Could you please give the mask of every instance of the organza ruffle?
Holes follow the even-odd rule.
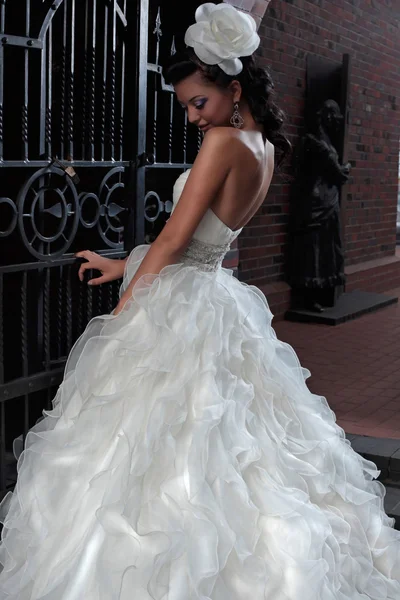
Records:
[[[3,500],[0,510],[4,528],[0,551],[0,596],[1,600],[383,600],[400,600],[400,535],[383,509],[384,486],[376,480],[377,466],[353,451],[325,398],[311,394],[304,382],[309,373],[301,367],[292,347],[277,340],[265,296],[256,288],[239,282],[228,269],[207,272],[182,264],[175,264],[140,279],[121,314],[93,318],[71,352],[53,407],[30,431],[18,463],[18,479],[15,491]],[[134,275],[149,246],[139,246],[131,254],[126,269],[122,291]]]

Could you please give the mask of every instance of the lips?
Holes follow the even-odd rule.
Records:
[[[209,129],[210,125],[207,125],[199,127],[200,130],[204,132]]]

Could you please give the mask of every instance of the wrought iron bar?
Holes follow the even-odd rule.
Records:
[[[174,106],[174,93],[170,93],[170,111],[169,134],[169,163],[172,163],[172,150],[173,132],[173,128]],[[175,41],[175,37],[173,35],[172,41],[171,50],[170,52],[171,56],[175,54],[176,52]]]
[[[80,283],[79,287],[78,300],[77,321],[78,335],[82,334],[83,328],[83,315],[84,293],[84,283]]]
[[[5,2],[1,2],[0,5],[0,34],[4,34],[5,32],[5,14],[6,6]]]
[[[14,273],[26,271],[40,271],[48,267],[52,267],[52,268],[64,266],[77,263],[72,254],[64,254],[62,258],[52,260],[19,264],[0,266],[0,276],[9,273]],[[126,256],[126,252],[113,249],[106,251],[101,251],[101,255],[110,258],[118,258]]]
[[[22,152],[24,161],[28,161],[29,157],[28,142],[28,105],[29,93],[28,89],[29,85],[29,63],[28,50],[25,50],[24,55],[24,98],[21,113],[22,137]]]
[[[45,268],[44,287],[43,315],[43,317],[44,356],[44,365],[46,369],[49,369],[51,356],[50,353],[50,338],[51,334],[50,327],[50,292],[51,276],[51,272],[50,268]]]
[[[28,343],[28,331],[27,327],[28,323],[28,312],[27,308],[28,300],[28,273],[24,271],[22,275],[21,292],[21,347],[22,369],[22,375],[25,379],[29,374],[28,357],[29,350]],[[29,397],[28,393],[23,394],[24,406],[24,419],[23,442],[25,442],[26,434],[29,428]]]
[[[66,268],[67,273],[66,288],[66,338],[67,344],[66,353],[68,353],[72,346],[72,320],[73,322],[72,313],[72,300],[71,281],[72,269],[70,264]]]
[[[103,290],[102,286],[98,286],[96,290],[95,301],[96,299],[96,310],[97,314],[101,314],[103,309],[102,310]]]
[[[7,463],[6,458],[6,446],[5,442],[6,434],[5,409],[5,401],[0,404],[0,489],[5,490],[7,485],[6,476]]]
[[[116,23],[115,0],[114,3],[114,10],[111,10],[111,15],[112,43],[111,62],[110,101],[111,105],[110,108],[109,133],[110,153],[112,161],[115,157],[115,122],[116,100]]]
[[[46,334],[45,333],[45,312],[46,292],[47,276],[46,271],[40,274],[41,276],[37,277],[36,282],[40,282],[40,287],[37,293],[36,314],[37,329],[36,336],[36,344],[34,356],[34,362],[35,360],[34,368],[38,369],[39,363],[41,367],[45,364],[44,357],[45,352],[44,347]]]
[[[90,98],[88,122],[89,130],[89,159],[94,161],[95,149],[95,110],[96,88],[96,15],[97,15],[96,11],[97,5],[96,0],[93,0],[92,25],[92,37],[91,35],[92,43],[91,51],[90,74]]]
[[[47,42],[48,46],[47,57],[47,101],[45,121],[45,132],[46,152],[49,159],[52,157],[52,87],[53,83],[52,78],[53,53],[52,52],[53,37],[52,32],[52,23],[50,22],[48,31]]]
[[[109,9],[108,4],[105,4],[104,11],[104,33],[103,40],[104,38],[103,53],[103,66],[102,83],[101,106],[101,161],[105,160],[106,124],[106,102],[107,80],[107,69],[108,41],[108,11]]]
[[[22,273],[21,284],[21,348],[22,368],[22,372],[23,376],[28,376],[28,337],[27,326],[28,320],[27,305],[28,299],[27,292],[28,274],[26,271]]]
[[[56,310],[57,318],[57,358],[60,358],[62,355],[62,342],[63,320],[63,283],[64,285],[63,276],[64,270],[63,265],[60,265],[59,272],[57,294],[57,312]]]
[[[28,38],[30,34],[30,0],[25,0],[25,34]]]
[[[92,286],[87,286],[87,294],[86,315],[87,321],[91,320],[93,316],[93,290]]]
[[[48,387],[46,391],[46,407],[45,405],[46,410],[50,411],[52,408],[52,401],[53,397],[52,388]]]
[[[155,34],[157,38],[156,49],[156,57],[155,64],[159,66],[159,57],[160,43],[160,39],[162,35],[161,22],[160,7],[159,5],[156,18],[155,27],[153,31],[153,34]]]
[[[87,101],[88,79],[89,45],[89,2],[86,0],[85,9],[85,18],[84,27],[85,31],[84,36],[84,46],[83,69],[82,112],[82,125],[81,134],[82,132],[81,142],[82,146],[81,155],[82,160],[85,160],[86,154],[87,133],[88,129],[87,124]]]
[[[123,39],[121,46],[121,87],[120,94],[121,92],[120,105],[120,109],[119,132],[119,161],[122,161],[123,155],[123,145],[124,123],[124,115],[125,93],[125,70],[126,56],[125,39]],[[124,7],[126,6],[124,1]]]
[[[96,4],[96,0],[93,0],[92,25],[92,42],[90,68],[90,97],[88,121],[89,129],[89,160],[94,160],[94,151],[95,129],[95,111],[96,101],[95,103],[96,95],[96,12],[97,8]]]
[[[186,163],[187,161],[187,136],[188,120],[187,113],[185,110],[184,116],[184,120],[183,139],[183,162]]]
[[[39,140],[39,152],[40,156],[44,156],[46,151],[46,118],[47,96],[47,84],[46,86],[47,74],[46,68],[47,62],[47,48],[48,36],[46,36],[46,41],[43,47],[41,54],[40,81],[40,99]]]
[[[154,89],[154,101],[153,124],[153,149],[154,161],[156,161],[157,153],[157,127],[158,105],[158,95],[157,84],[155,84]],[[156,18],[155,27],[153,31],[153,35],[156,35],[157,39],[156,46],[156,55],[155,66],[158,67],[159,65],[159,61],[160,39],[162,35],[161,22],[160,8],[159,6]]]
[[[48,372],[44,372],[36,373],[25,378],[21,378],[15,379],[8,383],[0,386],[0,403],[20,397],[23,395],[25,390],[28,389],[32,393],[46,389],[49,385],[53,386],[59,384],[61,381],[65,366],[65,365],[56,368]]]
[[[11,160],[2,162],[2,167],[45,167],[50,165],[52,161],[46,160],[36,160],[29,161],[29,164],[21,160]],[[88,167],[86,168],[95,167],[97,168],[102,167],[116,167],[116,161],[90,161],[76,160],[74,161],[69,161],[69,165],[76,167]],[[128,167],[131,163],[128,161],[118,161],[118,165]]]
[[[119,160],[122,161],[123,155],[123,149],[124,121],[124,116],[125,94],[125,77],[126,55],[126,51],[125,36],[122,36],[121,41],[121,87],[120,92],[121,96],[120,101],[120,114],[119,137]],[[123,5],[123,11],[124,19],[120,16],[121,19],[126,30],[128,25],[126,17],[127,11],[127,0],[124,0]]]
[[[157,114],[158,92],[156,87],[155,86],[154,93],[154,100],[153,121],[153,151],[154,161],[156,161],[157,155]]]
[[[107,308],[109,313],[111,313],[114,307],[113,304],[113,298],[114,284],[110,284],[108,287],[107,292],[108,290],[107,299]]]
[[[0,271],[0,384],[4,384],[4,340],[3,325],[4,321],[3,310],[3,304],[4,284],[4,280],[3,275]]]
[[[71,47],[70,52],[69,79],[67,108],[68,112],[67,121],[68,153],[66,157],[69,161],[73,159],[74,153],[74,96],[75,74],[75,0],[70,0],[71,6],[71,16],[70,39],[70,43]]]
[[[61,110],[60,119],[60,157],[65,159],[65,124],[66,102],[67,74],[66,75],[67,63],[67,3],[64,1],[63,20],[63,36],[62,40],[61,63],[61,101],[60,112]]]
[[[148,58],[148,50],[149,0],[141,0],[139,7],[138,32],[138,43],[139,67],[137,81],[137,89],[141,91],[138,95],[138,115],[143,118],[138,119],[138,128],[137,151],[139,157],[146,152],[146,118],[145,118],[147,107],[147,86],[148,74],[147,70]],[[142,167],[137,169],[136,180],[136,190],[135,223],[134,243],[139,244],[144,242],[145,237],[144,220],[145,222],[144,213],[145,182],[145,168]]]
[[[170,95],[170,105],[169,126],[168,146],[169,154],[169,163],[172,163],[172,152],[173,132],[174,110],[174,97],[172,93]]]
[[[9,34],[7,33],[5,37],[2,41],[2,43],[8,46],[19,46],[24,48],[35,49],[39,50],[43,48],[43,43],[41,39],[28,36],[20,36]]]
[[[1,44],[0,47],[0,162],[3,158],[3,116],[4,94],[4,44]],[[5,18],[5,4],[0,4],[0,28],[1,34],[4,34]]]

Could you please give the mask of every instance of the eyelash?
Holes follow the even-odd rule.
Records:
[[[195,105],[195,108],[198,110],[203,109],[206,103],[206,101],[204,101],[204,102],[198,105]],[[187,111],[187,107],[183,105],[181,105],[184,110]]]

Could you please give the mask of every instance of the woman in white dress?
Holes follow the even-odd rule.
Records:
[[[19,460],[16,490],[1,502],[1,519],[4,525],[0,551],[0,600],[400,600],[400,534],[383,509],[384,486],[377,480],[377,466],[354,452],[324,398],[311,394],[304,382],[309,373],[301,367],[292,348],[276,339],[267,302],[260,290],[240,282],[221,263],[230,245],[262,204],[274,170],[274,150],[288,146],[280,131],[281,115],[270,99],[271,83],[267,74],[255,67],[252,56],[259,42],[253,20],[230,6],[207,3],[196,11],[197,22],[185,35],[189,48],[184,56],[175,55],[165,73],[192,122],[207,133],[192,170],[179,178],[174,190],[174,212],[154,244],[136,247],[125,263],[106,260],[91,252],[77,253],[89,260],[80,269],[97,268],[103,273],[94,284],[124,276],[119,303],[113,313],[92,319],[70,353],[63,379],[50,411],[29,432]]]

